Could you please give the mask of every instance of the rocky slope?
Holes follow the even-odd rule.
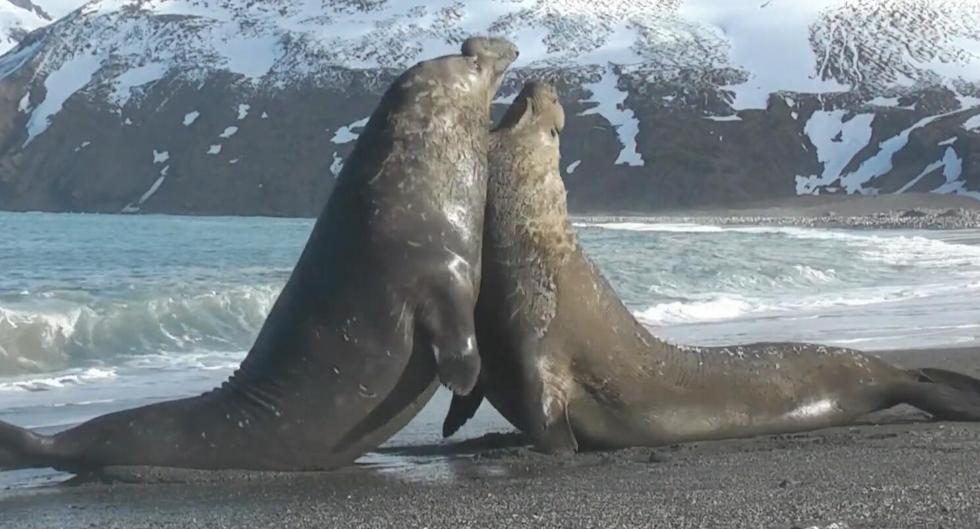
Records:
[[[648,211],[668,207],[717,205],[806,194],[926,192],[955,193],[980,199],[980,3],[965,0],[440,0],[96,0],[28,37],[0,59],[0,208],[19,210],[314,215],[322,204],[360,128],[393,74],[419,59],[454,51],[465,36],[475,33],[502,34],[516,40],[523,53],[495,109],[500,112],[526,77],[546,77],[559,85],[569,118],[561,149],[570,202],[574,211]]]

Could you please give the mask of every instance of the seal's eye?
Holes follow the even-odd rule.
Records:
[[[557,138],[559,134],[558,129],[553,127],[551,130],[551,134],[553,138]]]

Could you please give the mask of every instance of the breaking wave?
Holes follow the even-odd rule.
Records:
[[[171,353],[191,353],[197,351],[241,351],[249,347],[279,293],[280,285],[250,286],[239,285],[224,289],[155,296],[151,293],[120,299],[80,299],[72,292],[25,296],[18,300],[0,300],[0,376],[33,372],[56,371],[78,366],[83,362],[123,355],[146,355],[148,360],[164,351]]]

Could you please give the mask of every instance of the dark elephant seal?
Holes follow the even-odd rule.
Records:
[[[474,38],[463,43],[462,54],[422,62],[404,72],[386,92],[358,140],[296,266],[241,367],[218,388],[197,397],[170,401],[102,416],[50,437],[0,423],[0,468],[47,466],[73,471],[104,467],[141,465],[205,469],[303,470],[332,468],[347,464],[397,431],[420,409],[435,389],[436,373],[449,388],[466,393],[476,383],[479,367],[472,316],[479,285],[490,104],[505,71],[518,54],[514,45],[502,39]]]
[[[578,244],[567,216],[565,192],[559,171],[559,135],[564,117],[554,89],[542,83],[527,84],[492,135],[484,245],[483,282],[477,308],[477,338],[483,361],[480,386],[469,397],[455,397],[443,428],[448,437],[477,410],[484,393],[495,407],[544,451],[617,448],[800,431],[849,423],[862,415],[901,403],[911,404],[945,420],[980,420],[980,381],[964,375],[933,369],[904,370],[853,350],[795,343],[763,343],[726,347],[685,347],[658,340],[638,323]]]

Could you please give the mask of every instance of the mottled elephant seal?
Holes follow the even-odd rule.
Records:
[[[387,90],[356,144],[296,266],[241,367],[218,388],[197,397],[170,401],[102,416],[50,437],[0,423],[0,468],[47,466],[73,471],[112,466],[140,465],[204,469],[325,470],[346,464],[382,442],[412,418],[434,391],[436,375],[453,390],[467,392],[476,383],[479,367],[472,315],[479,286],[490,104],[505,71],[518,54],[513,44],[500,39],[472,38],[463,43],[461,54],[424,61],[405,71]]]
[[[559,172],[559,135],[564,117],[554,89],[542,83],[527,84],[492,135],[482,285],[476,313],[478,343],[483,361],[480,386],[467,397],[455,397],[443,428],[448,437],[472,415],[485,395],[498,410],[544,451],[616,448],[799,431],[848,423],[870,412],[906,402],[945,420],[980,420],[980,381],[964,375],[935,369],[905,370],[852,350],[797,343],[760,343],[740,346],[704,348],[676,346],[657,339],[638,323],[578,244],[567,217],[565,192]]]

